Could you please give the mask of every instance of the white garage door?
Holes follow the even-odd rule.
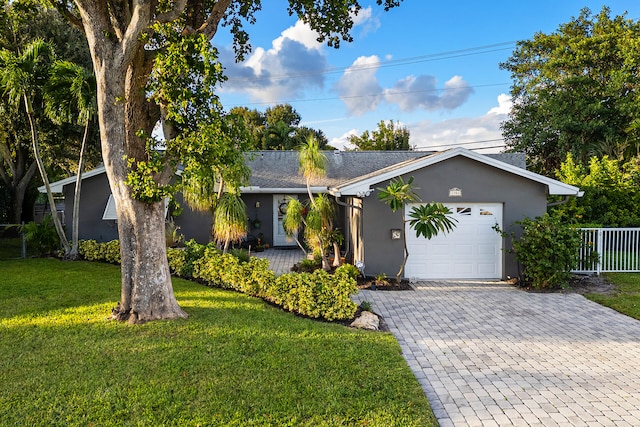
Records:
[[[454,230],[449,233],[441,233],[430,240],[420,237],[416,237],[415,232],[407,227],[407,244],[409,256],[405,270],[405,277],[421,279],[500,279],[502,274],[502,238],[492,227],[497,223],[502,229],[502,204],[496,203],[479,204],[475,203],[444,203],[453,213],[453,217],[458,221]],[[406,215],[414,205],[406,207]]]

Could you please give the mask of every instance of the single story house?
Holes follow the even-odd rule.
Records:
[[[387,274],[394,277],[403,259],[402,233],[406,232],[409,256],[404,277],[414,279],[504,279],[518,274],[518,267],[513,255],[506,252],[512,245],[494,230],[495,225],[504,230],[517,230],[515,223],[527,217],[533,218],[546,212],[548,195],[580,196],[578,188],[526,170],[524,154],[480,154],[461,147],[440,152],[386,151],[326,152],[328,160],[326,177],[312,181],[312,192],[327,193],[334,199],[338,208],[336,223],[345,236],[343,251],[349,262],[363,261],[367,275]],[[249,186],[242,188],[242,196],[247,206],[251,236],[260,238],[274,247],[296,246],[296,242],[286,236],[282,227],[283,210],[289,197],[308,198],[305,180],[299,173],[298,153],[294,151],[261,151],[247,154],[247,163],[252,172]],[[441,202],[451,209],[458,224],[452,232],[439,235],[430,240],[416,237],[414,232],[403,227],[403,218],[413,206],[407,206],[405,212],[394,212],[376,197],[377,189],[386,187],[391,179],[414,177],[417,192],[423,202]],[[99,167],[84,174],[80,212],[80,238],[107,241],[117,238],[115,211],[104,167]],[[175,220],[185,238],[205,242],[210,240],[211,219],[209,215],[192,211],[185,205],[184,210]],[[51,184],[53,189],[65,195],[67,231],[71,229],[75,176]]]

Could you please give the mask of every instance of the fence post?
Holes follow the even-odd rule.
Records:
[[[596,273],[599,277],[602,271],[602,264],[604,257],[604,252],[603,248],[604,246],[603,239],[603,235],[604,233],[602,229],[598,229],[597,232],[597,250],[598,256],[596,269]]]
[[[24,220],[21,225],[20,236],[21,234],[21,255],[23,259],[26,259],[27,248],[26,245],[26,239],[23,229],[24,231]]]

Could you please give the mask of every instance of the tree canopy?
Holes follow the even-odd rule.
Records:
[[[391,121],[380,121],[376,130],[369,132],[368,130],[364,132],[359,136],[353,135],[349,137],[349,142],[359,150],[407,150],[411,149],[409,142],[410,134],[407,128]]]
[[[0,48],[6,55],[17,57],[21,55],[27,45],[38,39],[46,41],[53,48],[56,60],[67,60],[82,66],[91,68],[91,62],[87,43],[81,32],[69,26],[56,11],[44,9],[28,1],[4,2],[0,12]],[[31,148],[31,134],[26,112],[24,108],[17,108],[15,103],[9,102],[9,92],[0,93],[0,180],[8,195],[8,211],[4,215],[9,221],[17,223],[24,219],[22,211],[25,198],[33,201],[31,193],[37,193],[37,167]],[[45,112],[45,107],[42,96],[34,98],[33,109],[37,121],[40,146],[48,173],[53,177],[65,177],[77,169],[78,155],[83,129],[74,123],[53,123]],[[94,144],[88,144],[87,162],[92,165],[99,161],[99,154]],[[97,125],[88,138],[90,142],[97,141]]]
[[[250,140],[250,149],[255,150],[291,150],[303,145],[311,135],[317,140],[321,149],[329,149],[328,140],[322,131],[304,126],[300,126],[301,118],[300,114],[289,104],[279,104],[269,107],[263,112],[245,107],[233,107],[229,113],[241,117],[247,130]]]
[[[640,62],[640,23],[622,16],[611,17],[609,9],[605,7],[595,16],[586,8],[568,23],[560,25],[557,31],[550,34],[537,33],[531,40],[519,41],[511,57],[499,66],[511,72],[513,83],[511,92],[514,102],[509,118],[503,125],[503,134],[511,151],[525,151],[532,169],[550,175],[558,168],[568,152],[572,153],[576,162],[586,165],[591,156],[610,155],[627,159],[638,152],[639,138],[629,132],[632,123],[640,117],[640,76],[638,66]]]

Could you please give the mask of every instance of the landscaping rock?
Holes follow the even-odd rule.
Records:
[[[371,312],[367,311],[363,311],[360,316],[353,321],[350,326],[352,327],[370,330],[378,331],[380,327],[380,321],[379,317],[375,314]]]

